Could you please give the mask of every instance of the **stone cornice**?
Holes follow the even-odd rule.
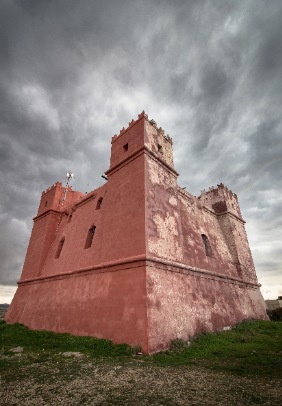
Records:
[[[54,280],[70,278],[88,274],[106,272],[117,272],[117,271],[131,268],[150,267],[156,266],[164,270],[172,272],[181,273],[185,275],[192,275],[198,277],[204,277],[228,283],[234,283],[243,286],[253,288],[257,288],[261,286],[260,284],[242,280],[242,279],[203,269],[156,257],[143,255],[139,255],[119,260],[107,262],[88,267],[82,268],[69,272],[60,273],[49,275],[18,281],[19,286],[49,281]]]

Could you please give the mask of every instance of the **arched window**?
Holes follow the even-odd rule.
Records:
[[[90,229],[88,230],[87,239],[86,237],[85,247],[83,248],[87,249],[91,247],[95,233],[96,228],[93,224]]]
[[[104,198],[100,197],[97,202],[96,209],[97,210],[101,208],[103,199]]]
[[[65,237],[63,237],[60,241],[57,249],[55,257],[56,259],[60,257],[61,252],[65,241]]]
[[[212,252],[210,243],[208,238],[205,234],[201,234],[201,236],[205,250],[206,256],[212,257]]]

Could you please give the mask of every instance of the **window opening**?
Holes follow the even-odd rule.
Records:
[[[100,197],[97,202],[96,209],[97,210],[101,208],[103,199],[104,198]]]
[[[68,223],[70,223],[72,219],[72,215],[73,214],[69,215],[68,219]]]
[[[159,143],[158,146],[158,152],[162,154],[163,154],[163,149],[161,145]]]
[[[126,143],[123,147],[124,152],[128,151],[128,143]]]
[[[93,225],[88,231],[88,232],[85,244],[85,249],[87,249],[91,247],[95,233],[96,227]]]
[[[210,243],[208,238],[205,234],[201,234],[202,240],[204,245],[206,256],[212,257],[212,252]]]
[[[45,208],[47,205],[47,201],[45,201]]]
[[[56,259],[60,257],[63,246],[65,241],[65,237],[63,237],[60,241],[57,249],[55,257]]]

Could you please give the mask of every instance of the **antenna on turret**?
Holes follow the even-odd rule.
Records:
[[[67,196],[69,183],[71,179],[74,179],[74,175],[71,170],[67,172],[66,175],[67,182],[65,188],[64,195],[62,201],[62,205],[63,205],[65,201]]]

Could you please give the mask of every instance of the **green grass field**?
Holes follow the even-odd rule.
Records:
[[[151,356],[139,356],[145,365],[178,366],[192,364],[207,368],[212,368],[219,371],[228,371],[241,376],[259,376],[282,377],[282,323],[270,321],[251,321],[240,324],[229,331],[207,334],[203,334],[198,337],[189,345],[181,340],[172,341],[171,350]],[[130,347],[126,344],[114,345],[111,341],[89,337],[79,337],[66,334],[58,334],[46,331],[32,331],[19,324],[8,324],[1,320],[0,325],[1,354],[6,356],[0,360],[0,368],[13,368],[13,353],[9,351],[18,346],[23,348],[23,352],[26,356],[22,362],[42,362],[47,359],[58,358],[62,352],[79,352],[101,360],[109,362],[122,361],[126,363],[138,350]],[[17,359],[17,367],[19,362]]]
[[[70,405],[124,406],[143,405],[167,406],[188,404],[200,406],[223,405],[250,405],[281,406],[282,366],[282,322],[256,321],[242,323],[229,331],[201,335],[189,344],[179,340],[174,341],[169,351],[149,356],[137,354],[138,349],[132,348],[125,344],[115,346],[111,341],[85,337],[80,337],[43,331],[32,331],[19,324],[9,324],[0,320],[0,405],[47,405],[51,404]]]
[[[228,371],[243,376],[253,375],[254,376],[261,376],[282,377],[282,323],[269,321],[253,321],[240,324],[230,331],[208,334],[201,334],[189,347],[187,344],[180,342],[173,343],[171,351],[163,354],[157,354],[153,357],[155,362],[164,365],[179,365],[188,363],[192,363],[217,370]]]

